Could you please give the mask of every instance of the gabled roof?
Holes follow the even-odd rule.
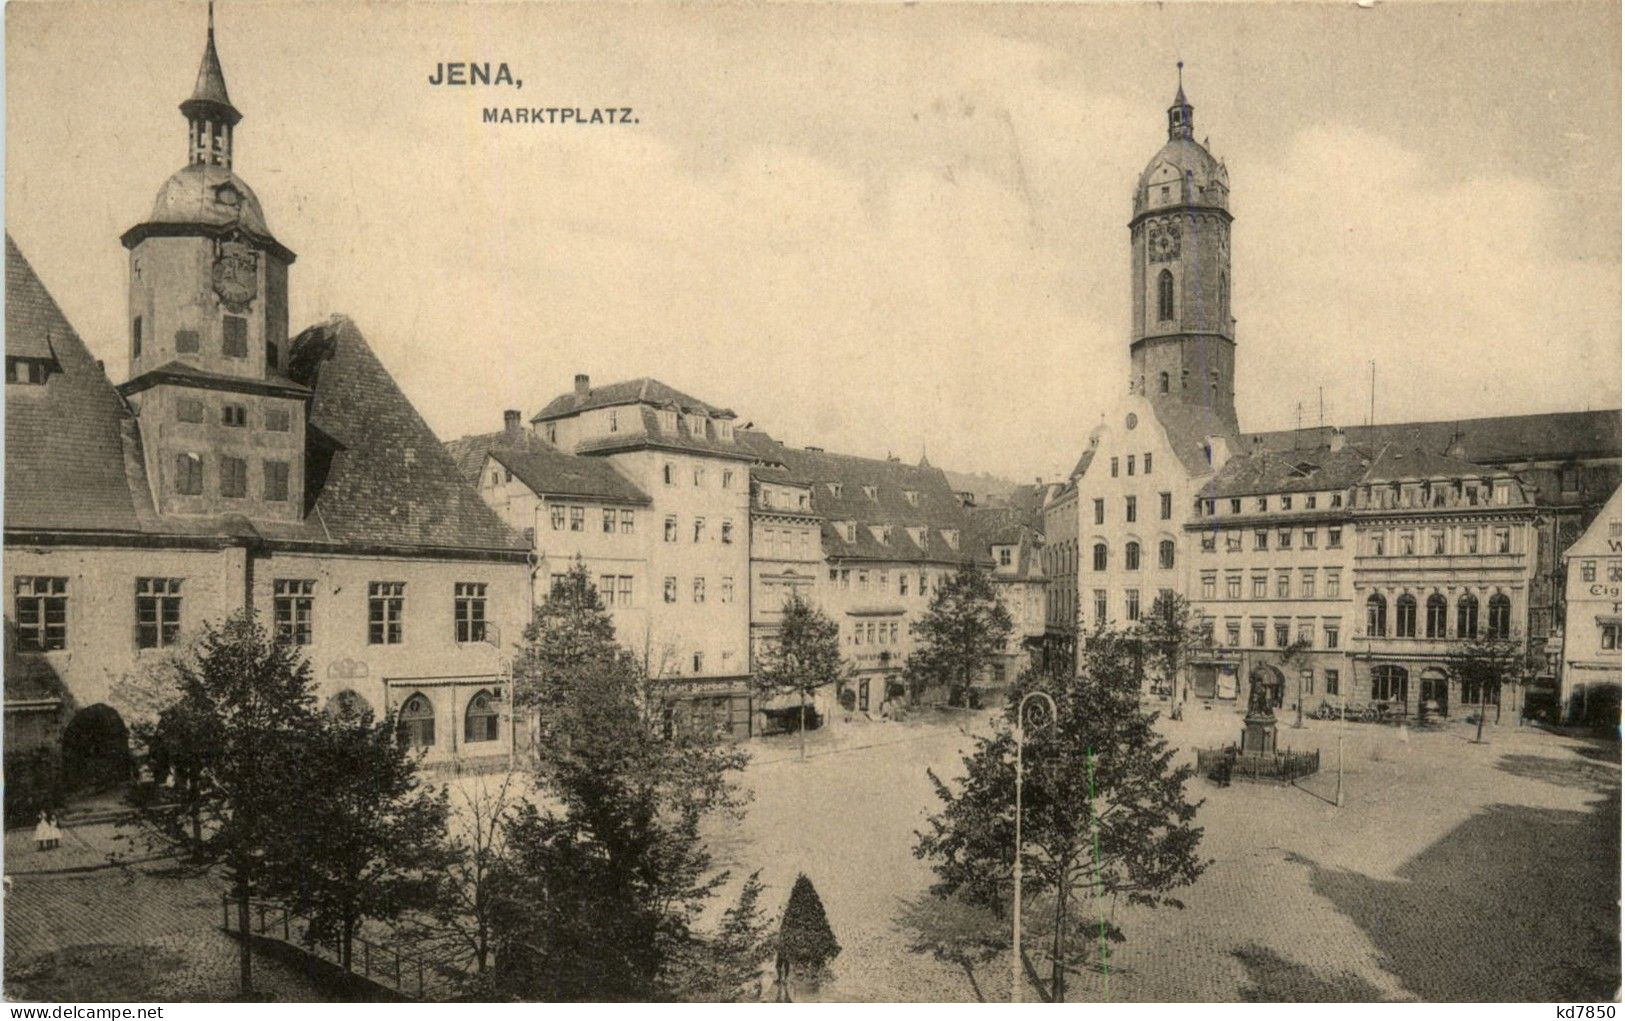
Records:
[[[1344,490],[1361,480],[1369,468],[1370,458],[1358,448],[1348,446],[1334,452],[1328,448],[1280,451],[1257,449],[1231,457],[1222,467],[1209,486],[1203,488],[1202,495],[1218,498],[1280,493]]]
[[[498,449],[516,451],[548,451],[553,449],[533,433],[521,430],[516,437],[503,430],[487,433],[473,434],[446,441],[443,445],[462,476],[469,485],[477,485],[480,473],[490,452]]]
[[[1370,468],[1361,481],[1372,482],[1449,478],[1478,477],[1485,475],[1485,467],[1461,459],[1415,447],[1407,447],[1396,442],[1384,447],[1372,460]]]
[[[1185,469],[1192,476],[1206,474],[1212,470],[1206,448],[1209,437],[1224,437],[1235,450],[1240,444],[1235,422],[1225,414],[1203,405],[1195,405],[1176,400],[1157,399],[1150,402],[1154,413],[1164,430],[1171,447]]]
[[[1041,532],[1027,524],[1027,515],[1022,509],[1013,507],[981,507],[966,509],[970,535],[978,550],[991,556],[994,548],[1002,546],[1014,546],[1016,551],[1012,572],[1002,575],[1005,579],[1040,580],[1045,576],[1038,555],[1043,539]]]
[[[126,396],[166,382],[212,389],[220,389],[259,393],[271,393],[297,398],[309,396],[309,389],[274,371],[268,369],[262,378],[250,378],[208,371],[178,360],[172,360],[130,379],[118,386],[119,393]]]
[[[610,461],[600,458],[565,454],[556,450],[524,451],[497,448],[490,451],[489,456],[499,462],[538,496],[578,497],[620,503],[646,505],[652,502],[647,494],[620,473]]]
[[[5,528],[20,529],[135,531],[140,527],[127,475],[123,437],[134,421],[118,393],[8,234],[6,241],[5,327],[7,356],[50,357],[60,371],[50,371],[43,385],[6,385]]]
[[[531,419],[532,423],[565,417],[588,410],[628,404],[645,404],[656,407],[671,407],[683,413],[698,413],[713,417],[734,417],[733,411],[719,409],[654,379],[646,377],[591,388],[584,394],[567,392],[556,397]]]
[[[316,518],[329,538],[338,542],[525,551],[529,544],[507,527],[464,480],[455,463],[349,319],[337,316],[305,330],[293,342],[289,361],[292,380],[315,391],[310,407],[307,452],[307,518]]]
[[[1566,412],[1424,422],[1389,423],[1370,426],[1350,426],[1343,429],[1348,441],[1374,450],[1389,444],[1447,454],[1475,464],[1556,461],[1598,457],[1620,457],[1621,447],[1621,411],[1615,410]],[[1325,445],[1334,431],[1331,427],[1254,433],[1245,438],[1249,444],[1277,450]]]

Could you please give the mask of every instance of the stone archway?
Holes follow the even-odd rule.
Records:
[[[62,765],[64,785],[68,790],[103,790],[129,782],[133,774],[133,764],[127,727],[118,712],[104,702],[77,711],[64,729],[62,740]]]

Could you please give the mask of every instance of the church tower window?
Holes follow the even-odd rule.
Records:
[[[1158,280],[1158,321],[1168,321],[1174,319],[1174,287],[1173,274],[1167,269],[1163,269],[1159,275]]]
[[[1170,378],[1168,372],[1161,372],[1159,375],[1159,392],[1165,394],[1169,392],[1170,388]]]

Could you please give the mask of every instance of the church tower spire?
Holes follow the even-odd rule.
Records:
[[[1170,140],[1180,138],[1189,139],[1193,137],[1192,116],[1193,108],[1187,100],[1183,88],[1182,78],[1183,60],[1176,63],[1178,78],[1178,86],[1173,104],[1168,108],[1168,136]]]
[[[189,124],[189,163],[204,163],[231,168],[234,126],[242,119],[242,114],[231,104],[216,46],[214,27],[214,5],[212,1],[208,4],[208,25],[205,49],[193,93],[180,107]]]

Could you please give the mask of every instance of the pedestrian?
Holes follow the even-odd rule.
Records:
[[[34,832],[34,838],[37,850],[43,851],[47,849],[49,840],[50,828],[46,811],[42,809],[39,813],[37,822]]]
[[[54,812],[48,812],[46,816],[46,824],[48,828],[47,837],[47,849],[59,849],[62,833],[55,816]]]

